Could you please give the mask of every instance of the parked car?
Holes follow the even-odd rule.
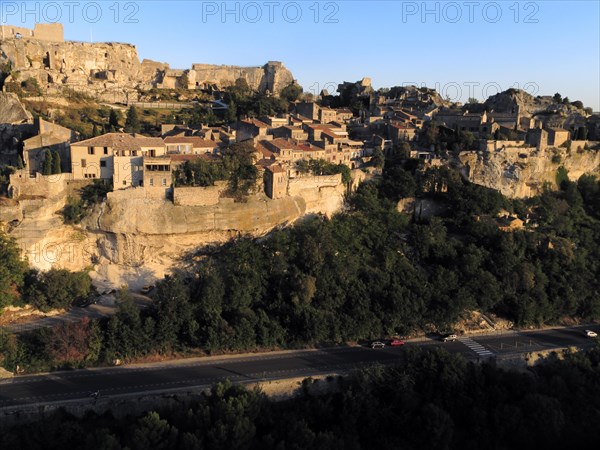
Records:
[[[405,341],[400,339],[392,339],[390,343],[390,346],[394,347],[399,346],[405,345]]]
[[[456,341],[457,337],[457,335],[455,334],[449,334],[447,335],[446,335],[442,338],[443,342],[454,341]]]
[[[371,343],[371,348],[375,349],[379,348],[383,348],[385,347],[385,343],[378,341],[376,341]]]
[[[598,336],[597,333],[591,330],[585,330],[586,336],[592,338],[596,338]]]

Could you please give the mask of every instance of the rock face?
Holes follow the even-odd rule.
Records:
[[[20,102],[16,94],[10,93],[0,92],[0,163],[11,164],[15,163],[20,145],[20,141],[33,135],[34,133],[33,119],[31,115]]]
[[[138,91],[155,88],[174,88],[179,87],[194,89],[209,84],[215,84],[221,87],[232,85],[239,78],[244,78],[253,89],[263,93],[268,91],[277,95],[280,90],[293,82],[293,75],[279,62],[269,62],[261,67],[247,67],[194,64],[191,70],[171,70],[168,64],[146,60],[140,62],[135,45],[119,43],[88,43],[61,40],[62,33],[42,33],[36,28],[36,33],[32,30],[19,29],[20,34],[7,25],[0,41],[0,66],[13,69],[4,83],[19,82],[34,78],[47,95],[68,95],[70,91],[81,92],[105,102],[122,103],[139,100]]]
[[[34,122],[32,116],[21,103],[17,95],[13,93],[0,92],[0,124],[6,124],[15,125]]]
[[[136,88],[141,87],[142,81],[141,66],[135,46],[128,44],[108,43],[52,42],[33,39],[11,39],[3,39],[0,44],[0,65],[10,62],[13,74],[6,79],[4,83],[18,82],[31,78],[36,79],[43,91],[50,95],[55,94],[69,95],[70,91],[81,92],[107,102],[127,102],[127,100],[137,100]]]
[[[550,96],[542,96],[534,97],[525,91],[517,89],[510,89],[488,98],[482,106],[489,111],[494,111],[500,113],[515,113],[518,111],[521,117],[534,117],[540,120],[546,127],[567,128],[585,125],[587,114],[582,110],[570,104],[558,103]]]
[[[541,193],[545,182],[556,188],[556,180],[557,170],[562,166],[568,171],[568,175],[571,180],[577,180],[582,174],[600,174],[600,150],[576,150],[568,151],[564,148],[556,149],[549,148],[543,151],[520,149],[510,149],[492,152],[462,152],[459,157],[463,167],[463,172],[472,182],[498,190],[506,196],[513,198],[521,198],[533,196]]]
[[[205,206],[179,206],[165,200],[136,197],[125,191],[112,192],[79,227],[64,225],[57,212],[62,209],[70,192],[75,189],[68,180],[59,181],[55,190],[44,198],[40,195],[19,200],[17,205],[0,206],[2,213],[0,221],[6,221],[5,226],[17,240],[32,266],[45,270],[52,267],[80,270],[93,265],[94,271],[90,273],[96,284],[103,287],[118,287],[125,284],[136,290],[162,276],[174,268],[189,264],[191,256],[198,248],[208,244],[221,243],[241,235],[262,236],[277,226],[291,223],[308,214],[320,213],[330,215],[342,209],[345,189],[341,181],[298,185],[295,194],[274,201],[261,194],[251,195],[246,203],[234,203],[232,199],[222,198],[217,204]]]
[[[233,85],[238,78],[242,78],[246,80],[251,88],[262,93],[269,92],[277,95],[282,89],[292,83],[294,79],[291,73],[281,62],[271,61],[261,67],[246,67],[200,64],[194,64],[189,72],[189,76],[190,82],[194,81],[199,84],[216,84],[220,87],[229,86]]]

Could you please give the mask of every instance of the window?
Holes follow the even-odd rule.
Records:
[[[108,147],[104,147],[103,149],[104,155],[108,155]]]
[[[167,181],[166,178],[163,178],[162,181],[162,186],[166,186],[167,185]]]
[[[86,160],[87,159],[81,159],[81,167],[83,168],[87,167]]]
[[[94,147],[88,147],[88,154],[90,155],[94,155]]]
[[[153,178],[150,178],[149,180],[149,184],[150,186],[154,186],[154,182]]]
[[[101,162],[100,160],[100,167],[106,167],[106,161],[102,160]]]
[[[125,180],[123,180],[123,185],[126,186],[127,185],[127,181]]]

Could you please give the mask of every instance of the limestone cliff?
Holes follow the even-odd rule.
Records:
[[[519,89],[509,89],[505,91],[489,97],[483,104],[483,108],[489,111],[494,111],[500,113],[514,113],[518,111],[521,117],[534,117],[539,120],[547,127],[567,128],[581,126],[585,125],[587,115],[584,110],[570,104],[558,103],[552,96],[539,96],[535,97],[524,91]]]
[[[280,90],[293,82],[293,75],[279,62],[270,62],[260,67],[247,67],[194,64],[190,70],[170,70],[168,63],[159,63],[146,59],[140,63],[136,46],[124,43],[87,43],[62,40],[62,32],[42,34],[38,28],[34,31],[4,26],[0,46],[0,65],[6,73],[10,72],[4,83],[19,82],[32,78],[36,80],[46,95],[68,95],[69,90],[84,93],[101,101],[116,103],[125,103],[138,100],[140,90],[148,90],[152,88],[180,88],[195,89],[210,83],[222,87],[232,85],[238,77],[245,79],[252,88],[263,93],[268,91],[277,95]]]
[[[92,277],[98,286],[114,288],[125,284],[136,290],[176,268],[189,264],[196,249],[208,244],[221,243],[240,235],[262,236],[277,226],[291,223],[308,214],[317,213],[331,215],[342,208],[345,189],[339,178],[335,184],[330,176],[320,183],[311,180],[304,186],[297,182],[295,194],[274,201],[261,194],[252,195],[246,203],[234,203],[232,199],[222,198],[217,204],[208,206],[178,206],[167,200],[140,197],[132,190],[112,192],[79,227],[63,225],[58,213],[74,188],[71,181],[57,181],[51,194],[18,200],[18,204],[0,206],[2,213],[0,221],[10,222],[7,227],[11,235],[15,237],[32,266],[46,270],[52,267],[76,270],[93,267]],[[31,180],[25,178],[24,183],[34,184]]]
[[[134,90],[143,85],[141,66],[135,46],[129,44],[109,43],[53,42],[31,39],[20,39],[11,38],[0,41],[0,64],[10,64],[12,71],[4,83],[18,82],[31,78],[36,79],[44,92],[51,95],[68,94],[69,90],[84,93],[104,101],[113,102],[125,102],[138,99]]]
[[[562,166],[568,171],[568,175],[571,180],[577,180],[582,174],[600,174],[600,150],[584,150],[580,148],[573,148],[570,152],[565,148],[555,149],[551,148],[541,151],[529,148],[520,148],[516,147],[503,149],[497,151],[463,152],[458,156],[463,166],[463,173],[472,182],[498,190],[503,194],[512,198],[520,198],[533,196],[542,192],[544,183],[549,183],[556,188],[556,176],[558,168]]]

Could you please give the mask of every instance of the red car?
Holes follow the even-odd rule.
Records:
[[[390,341],[390,346],[394,347],[397,346],[401,346],[405,344],[405,341],[398,339],[394,339]]]

